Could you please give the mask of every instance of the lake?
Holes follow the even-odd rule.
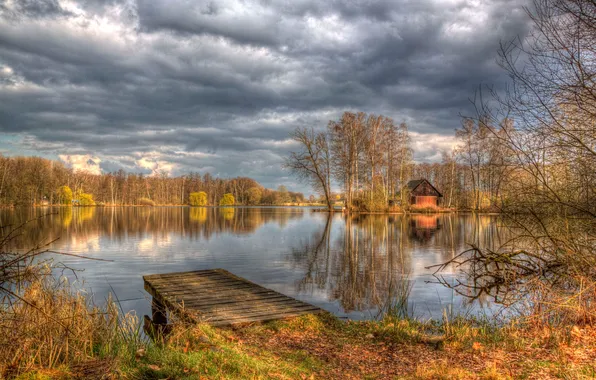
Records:
[[[125,311],[136,311],[138,315],[150,314],[149,296],[144,292],[142,276],[148,274],[216,268],[222,268],[258,284],[323,308],[342,318],[359,319],[379,318],[404,289],[410,289],[408,308],[410,313],[420,318],[440,318],[444,310],[489,314],[493,308],[488,299],[471,303],[448,288],[436,283],[429,266],[445,262],[474,243],[481,246],[492,246],[498,242],[500,233],[495,216],[467,214],[375,215],[356,215],[348,217],[340,213],[331,216],[308,208],[284,207],[191,208],[187,207],[75,207],[52,208],[0,209],[0,225],[19,225],[25,221],[38,218],[24,226],[22,236],[13,242],[13,250],[24,250],[58,239],[48,247],[61,252],[111,261],[98,261],[66,256],[54,256],[54,262],[76,270],[63,272],[75,285],[89,292],[97,304],[103,302],[111,291],[115,293]],[[448,282],[463,277],[456,271],[449,269],[441,273]]]

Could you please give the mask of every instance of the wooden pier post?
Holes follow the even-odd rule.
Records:
[[[166,325],[167,323],[167,312],[165,307],[155,296],[153,297],[152,298],[152,318],[153,324],[158,325]]]

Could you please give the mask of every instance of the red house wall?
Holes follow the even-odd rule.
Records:
[[[416,196],[415,199],[414,204],[418,206],[437,206],[438,204],[438,197],[436,196]]]

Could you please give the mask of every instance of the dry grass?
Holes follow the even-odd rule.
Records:
[[[450,363],[448,360],[442,359],[444,360],[433,361],[427,364],[419,365],[411,378],[422,380],[464,380],[470,379],[487,380],[510,380],[512,377],[499,371],[494,363],[488,363],[486,368],[479,372],[464,368],[454,363]]]
[[[64,372],[64,368],[83,374],[102,373],[102,376],[111,372],[117,365],[119,358],[128,357],[123,351],[133,352],[142,342],[137,319],[132,315],[121,315],[115,303],[109,298],[102,308],[90,304],[87,297],[74,290],[66,280],[60,280],[52,274],[51,260],[41,260],[38,256],[48,251],[43,249],[48,243],[40,245],[24,252],[11,252],[9,248],[22,232],[25,225],[0,227],[0,378],[8,378],[34,370],[42,370],[41,377],[53,378]]]
[[[386,378],[411,379],[552,379],[556,378],[587,379],[596,375],[596,329],[588,326],[538,328],[527,324],[496,325],[490,321],[461,318],[439,322],[423,322],[391,316],[381,321],[343,322],[330,315],[309,316],[234,329],[216,329],[206,325],[176,325],[166,342],[146,342],[139,338],[137,320],[129,316],[121,317],[112,301],[102,309],[90,305],[83,296],[69,290],[69,285],[49,281],[31,284],[23,294],[23,299],[35,306],[18,305],[1,315],[0,356],[1,377],[38,378],[100,378],[113,377],[129,379],[153,378],[188,379],[204,378],[261,379],[327,378],[336,379]],[[430,338],[439,336],[442,344],[438,345]]]
[[[25,287],[23,291],[18,293],[19,298],[5,298],[4,306],[0,311],[0,377],[10,377],[36,368],[55,369],[65,365],[74,368],[84,369],[87,363],[97,365],[97,359],[110,359],[101,361],[101,365],[115,368],[115,360],[125,351],[131,353],[142,343],[138,330],[138,319],[132,315],[120,315],[116,304],[109,299],[104,308],[90,305],[86,297],[72,291],[69,284],[57,282],[52,276],[43,276]]]

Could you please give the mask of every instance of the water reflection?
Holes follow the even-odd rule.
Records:
[[[421,243],[429,242],[436,231],[440,229],[439,215],[412,215],[410,222],[410,236],[415,239]]]
[[[417,315],[439,317],[445,307],[460,308],[464,300],[447,288],[426,282],[433,279],[428,266],[446,261],[466,248],[467,244],[494,245],[500,240],[497,218],[488,216],[443,214],[429,215],[333,215],[312,212],[306,208],[210,208],[168,207],[92,208],[73,208],[0,210],[0,225],[18,225],[27,220],[34,220],[25,226],[21,238],[13,242],[13,249],[28,249],[35,245],[60,238],[51,248],[114,261],[109,263],[88,261],[76,258],[60,258],[66,265],[85,270],[83,276],[99,301],[113,288],[124,302],[124,308],[148,313],[141,278],[143,274],[222,267],[259,284],[322,307],[340,316],[352,318],[374,318],[404,292],[404,287],[411,288],[409,307]],[[454,279],[459,275],[448,270],[443,274]]]
[[[456,296],[448,289],[434,288],[426,282],[432,280],[428,266],[447,261],[468,244],[482,244],[489,240],[493,245],[498,239],[498,229],[493,217],[437,215],[391,216],[371,215],[344,216],[341,220],[335,220],[341,224],[337,236],[330,235],[333,218],[328,220],[322,233],[317,231],[306,245],[292,252],[292,258],[298,267],[303,260],[307,263],[305,276],[297,284],[301,292],[312,293],[317,289],[325,291],[329,300],[336,300],[345,312],[369,310],[370,315],[379,315],[373,311],[382,311],[394,302],[407,289],[413,287],[411,307],[418,301],[431,301],[424,306],[431,309],[428,313],[436,317],[443,305],[441,293],[447,295],[450,301]],[[428,296],[429,288],[437,292],[434,303]],[[457,276],[449,268],[443,272],[444,276]],[[413,282],[419,282],[415,288]]]

